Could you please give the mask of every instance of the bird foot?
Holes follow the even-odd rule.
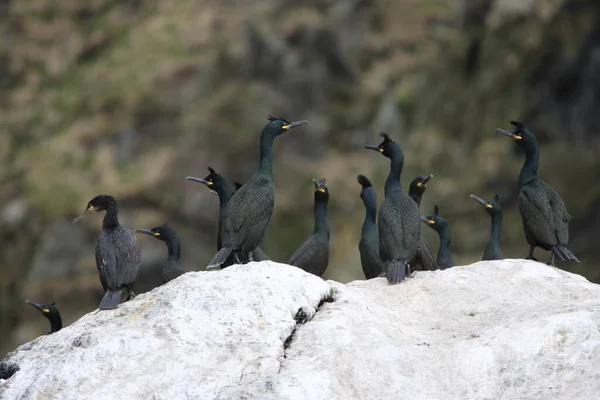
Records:
[[[133,291],[129,291],[127,298],[124,300],[127,301],[134,299],[136,296],[134,292]]]
[[[555,263],[552,259],[550,262],[549,260],[546,264],[549,266],[551,266],[556,267]]]
[[[533,256],[529,256],[524,259],[532,260],[538,262],[538,259]]]

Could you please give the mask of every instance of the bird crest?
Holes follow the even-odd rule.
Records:
[[[210,173],[212,175],[216,174],[215,170],[209,166],[208,165],[207,169]]]
[[[525,127],[523,123],[518,121],[510,121],[510,124],[518,128],[523,128]]]
[[[438,216],[439,214],[439,209],[438,205],[434,205],[434,216]]]
[[[493,198],[495,202],[499,203],[500,199],[498,194],[495,194],[494,198]]]
[[[382,132],[378,135],[384,139],[384,143],[390,142],[392,141],[390,137],[387,133],[383,132]]]
[[[270,114],[269,114],[267,118],[270,121],[274,121],[279,120],[283,121],[287,126],[288,124],[289,126],[290,122],[284,118],[280,116],[277,117]]]

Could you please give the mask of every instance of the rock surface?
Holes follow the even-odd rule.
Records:
[[[291,266],[270,262],[235,266],[219,272],[192,272],[136,298],[112,311],[92,312],[55,334],[42,336],[10,353],[0,367],[0,372],[19,370],[0,385],[0,399],[17,399],[309,399],[595,399],[600,391],[600,286],[588,282],[585,278],[531,261],[507,260],[500,262],[483,262],[436,272],[420,272],[399,286],[388,286],[383,278],[344,284],[323,280]]]

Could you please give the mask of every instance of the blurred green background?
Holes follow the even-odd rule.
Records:
[[[204,186],[185,181],[186,175],[205,176],[209,165],[230,178],[244,182],[257,167],[259,134],[270,112],[293,120],[308,119],[311,124],[280,137],[275,142],[276,209],[261,246],[275,261],[285,262],[312,230],[312,178],[326,178],[330,193],[331,259],[325,278],[345,282],[363,278],[357,248],[364,212],[355,175],[365,173],[375,184],[381,203],[389,161],[361,146],[380,143],[379,131],[388,131],[404,150],[406,161],[402,180],[405,188],[416,175],[434,174],[422,204],[422,213],[429,214],[436,203],[452,227],[454,260],[465,265],[480,260],[489,235],[490,218],[468,195],[472,193],[487,199],[498,193],[505,212],[502,244],[507,257],[524,257],[528,250],[516,204],[518,174],[524,158],[511,140],[495,133],[496,127],[510,128],[510,119],[525,121],[542,145],[540,176],[560,193],[572,215],[570,248],[583,263],[558,263],[560,267],[600,283],[597,246],[600,224],[600,112],[600,3],[596,0],[259,0],[200,1],[116,0],[3,0],[0,9],[0,355],[48,330],[48,322],[23,301],[56,302],[66,326],[96,307],[102,293],[94,261],[94,249],[103,216],[93,215],[75,226],[70,222],[96,194],[113,194],[119,201],[121,223],[130,228],[149,228],[167,222],[181,234],[183,264],[187,269],[202,270],[214,254],[218,201]],[[167,254],[164,244],[149,237],[138,237],[143,257],[135,292],[147,291],[160,282],[160,267]],[[433,250],[437,252],[438,238],[431,229],[422,228]],[[545,261],[550,254],[537,249],[536,256]]]

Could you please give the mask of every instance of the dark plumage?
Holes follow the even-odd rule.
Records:
[[[550,250],[552,254],[548,264],[554,265],[554,258],[579,262],[577,258],[567,247],[569,239],[568,223],[571,217],[568,213],[565,205],[559,194],[538,177],[539,155],[539,147],[535,137],[521,122],[511,121],[511,124],[516,127],[512,133],[498,128],[497,132],[513,138],[519,147],[525,151],[525,160],[519,176],[519,208],[527,241],[530,246],[530,250],[527,259],[534,259],[533,254],[535,247],[539,247],[545,250]]]
[[[503,215],[499,201],[499,197],[496,193],[492,201],[486,201],[472,194],[469,196],[485,207],[485,209],[491,217],[491,232],[489,240],[483,256],[482,260],[500,260],[505,258],[500,245],[500,239],[502,227],[502,219]]]
[[[106,211],[103,223],[103,228],[98,239],[95,253],[96,263],[100,278],[105,294],[99,305],[99,309],[108,309],[115,308],[121,301],[121,292],[125,290],[127,294],[126,301],[132,299],[135,295],[132,290],[138,272],[140,261],[140,250],[132,231],[120,225],[118,219],[118,206],[115,198],[107,195],[99,195],[92,199],[85,210],[79,217],[75,218],[74,222],[92,213]]]
[[[428,270],[430,271],[438,269],[438,267],[435,261],[432,251],[425,238],[421,234],[419,241],[416,258],[411,263],[413,270]],[[411,183],[409,187],[409,195],[416,203],[420,210],[420,205],[422,197],[424,194],[429,180],[434,176],[430,174],[428,177],[420,176],[416,177]]]
[[[404,156],[400,147],[385,133],[380,133],[384,140],[379,146],[365,146],[366,149],[378,151],[391,160],[390,172],[385,183],[385,199],[380,208],[378,219],[378,227],[380,246],[380,256],[383,262],[387,262],[387,278],[389,284],[397,284],[405,278],[407,264],[416,257],[419,240],[421,234],[420,217],[418,206],[408,195],[403,192],[400,182],[400,178],[404,160]]]
[[[273,143],[276,137],[286,132],[291,128],[307,124],[308,121],[289,122],[282,118],[269,117],[269,122],[263,129],[260,139],[260,158],[258,170],[246,183],[233,194],[225,210],[223,218],[223,228],[222,247],[209,263],[208,268],[219,267],[227,260],[229,255],[233,252],[238,262],[248,262],[252,257],[251,253],[259,246],[273,211],[275,196],[272,171],[272,151]]]
[[[377,195],[371,183],[367,177],[363,175],[358,175],[357,179],[362,188],[360,195],[365,207],[366,214],[362,227],[360,240],[358,245],[360,254],[362,268],[365,275],[366,279],[371,279],[380,276],[383,271],[384,267],[379,254],[379,235],[376,222],[377,208]]]
[[[225,210],[233,194],[243,185],[238,182],[231,182],[226,179],[209,166],[208,166],[209,174],[203,179],[189,176],[185,179],[192,181],[201,183],[211,190],[210,192],[218,195],[219,199],[218,233],[217,234],[217,251],[221,250],[222,246],[223,222]],[[252,259],[255,261],[260,261],[269,260],[269,258],[258,246],[252,253]],[[235,263],[234,254],[232,252],[220,267],[225,268]]]
[[[450,249],[451,241],[451,234],[448,222],[445,218],[439,216],[439,209],[437,205],[434,208],[434,215],[426,217],[421,217],[421,220],[438,233],[440,241],[437,256],[437,263],[440,269],[446,269],[455,266],[455,264],[452,258]]]
[[[163,283],[166,283],[174,279],[187,272],[189,272],[180,267],[179,262],[181,245],[179,236],[175,230],[165,224],[151,229],[152,230],[138,229],[135,230],[136,233],[141,233],[152,236],[162,241],[166,244],[168,252],[166,264],[163,265],[162,270]]]
[[[328,265],[329,257],[329,244],[330,232],[326,217],[326,212],[329,196],[328,188],[325,184],[325,179],[317,181],[313,179],[314,187],[314,228],[313,232],[301,246],[296,251],[289,260],[289,265],[295,266],[315,275],[320,276],[324,273]]]
[[[51,330],[47,333],[50,334],[59,331],[62,327],[62,321],[61,316],[59,310],[55,306],[55,300],[47,304],[38,304],[29,300],[26,300],[25,303],[29,304],[41,312],[43,316],[49,320]]]

